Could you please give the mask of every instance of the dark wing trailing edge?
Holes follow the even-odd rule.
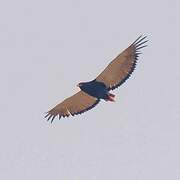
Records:
[[[59,120],[62,117],[69,117],[70,115],[74,116],[75,115],[81,114],[91,109],[96,106],[99,102],[100,100],[96,98],[89,95],[82,91],[79,91],[79,92],[70,97],[66,99],[61,103],[59,104],[49,111],[47,113],[45,117],[49,121],[50,119],[51,123],[52,123],[55,117],[58,116],[59,116]]]
[[[86,112],[87,111],[88,111],[95,107],[100,101],[100,99],[97,99],[94,104],[93,104],[87,108],[76,113],[72,114],[72,116],[75,115],[81,114]]]
[[[130,77],[136,66],[137,61],[139,56],[141,53],[139,50],[147,46],[146,43],[149,40],[146,40],[147,36],[143,36],[141,35],[126,49],[112,61],[110,63],[104,70],[96,79],[96,81],[98,81],[102,82],[107,86],[108,90],[112,90],[118,87],[122,84]]]

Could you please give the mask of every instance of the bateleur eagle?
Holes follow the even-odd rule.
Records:
[[[114,99],[115,95],[111,94],[109,91],[113,90],[118,87],[128,79],[132,73],[134,71],[139,54],[141,54],[139,50],[145,47],[146,47],[146,41],[147,43],[146,36],[141,36],[139,37],[126,49],[112,61],[109,64],[104,70],[103,72],[99,74],[97,78],[92,81],[79,83],[78,86],[81,90],[77,93],[70,97],[64,100],[64,101],[57,105],[52,109],[48,111],[45,117],[49,122],[49,119],[52,123],[54,119],[58,115],[60,120],[61,117],[69,117],[71,114],[72,116],[83,113],[91,109],[97,105],[100,101],[102,98],[106,101],[114,101]]]

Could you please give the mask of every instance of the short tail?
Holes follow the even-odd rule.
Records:
[[[108,92],[106,99],[104,100],[108,101],[115,102],[115,98],[114,100],[115,96],[116,95],[109,93]]]

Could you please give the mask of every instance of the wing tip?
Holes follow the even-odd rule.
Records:
[[[147,47],[147,44],[146,43],[150,40],[148,40],[146,35],[140,35],[132,44],[134,47],[135,45],[135,50],[137,51],[145,47]]]
[[[44,118],[46,119],[46,117],[48,122],[49,120],[52,124],[54,120],[57,115],[54,115],[50,113],[50,111],[47,112],[45,112],[45,114]],[[59,115],[59,120],[61,117],[61,115]]]

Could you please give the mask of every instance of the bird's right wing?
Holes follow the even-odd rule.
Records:
[[[61,103],[55,106],[54,108],[47,112],[47,114],[45,117],[46,119],[47,117],[49,121],[50,119],[52,123],[54,119],[57,115],[59,115],[59,119],[62,117],[68,117],[71,115],[73,116],[79,114],[84,113],[84,112],[89,110],[96,106],[99,102],[100,100],[94,97],[89,95],[82,91],[79,91],[79,92],[70,97],[66,99]]]

